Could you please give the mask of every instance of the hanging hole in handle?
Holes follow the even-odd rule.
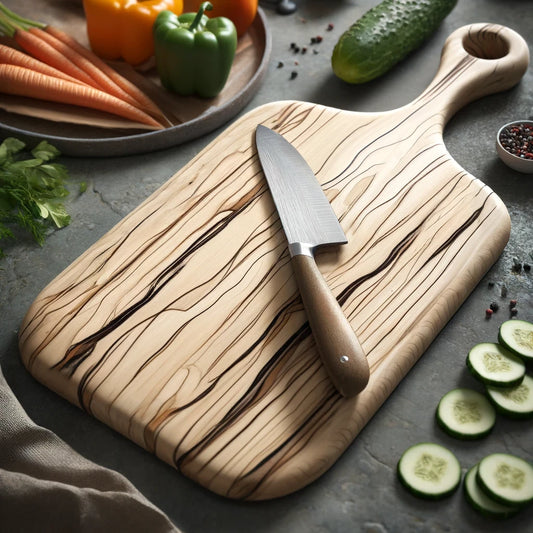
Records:
[[[510,42],[498,32],[489,28],[485,30],[476,32],[470,32],[463,37],[463,46],[466,52],[472,56],[481,59],[493,60],[505,57],[510,52]]]

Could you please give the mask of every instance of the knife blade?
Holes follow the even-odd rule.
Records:
[[[262,125],[256,127],[255,141],[260,162],[286,235],[294,273],[312,332],[323,364],[334,385],[343,396],[350,397],[359,393],[368,383],[370,373],[367,358],[348,320],[319,270],[315,260],[315,251],[319,246],[335,244],[346,244],[347,240],[336,215],[309,165],[293,145],[281,135]]]

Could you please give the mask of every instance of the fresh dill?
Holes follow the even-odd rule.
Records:
[[[51,225],[60,228],[70,224],[70,217],[62,203],[69,192],[65,185],[69,174],[63,165],[53,162],[60,154],[59,150],[46,141],[42,141],[28,153],[25,149],[25,143],[18,139],[9,136],[0,145],[0,258],[5,254],[2,248],[3,240],[16,238],[13,229],[18,226],[29,232],[40,245],[44,244],[47,231]]]

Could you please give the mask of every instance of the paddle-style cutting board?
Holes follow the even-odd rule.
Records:
[[[208,489],[235,499],[263,499],[277,497],[302,488],[327,470],[343,452],[424,351],[503,250],[511,229],[506,208],[491,190],[460,167],[445,149],[442,138],[444,124],[461,106],[484,95],[509,88],[518,82],[528,66],[528,47],[514,31],[497,25],[480,24],[460,28],[448,38],[436,78],[422,95],[406,107],[383,113],[355,113],[292,100],[267,104],[246,114],[47,286],[31,306],[20,330],[20,350],[25,365],[39,381],[150,451]],[[257,157],[253,133],[258,122],[274,129],[295,145],[315,171],[350,242],[318,255],[320,268],[368,354],[371,376],[368,386],[357,398],[345,399],[335,391],[321,365],[292,274],[287,244]]]

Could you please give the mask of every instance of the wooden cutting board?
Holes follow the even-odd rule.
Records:
[[[321,475],[336,461],[432,341],[503,250],[511,228],[506,207],[490,189],[459,166],[447,152],[442,139],[444,125],[461,106],[484,95],[510,88],[520,80],[528,65],[528,46],[518,34],[500,25],[478,24],[457,29],[446,42],[437,76],[425,92],[410,105],[385,113],[355,113],[297,101],[275,102],[255,109],[241,118],[48,285],[31,306],[20,330],[20,350],[25,366],[39,381],[216,493],[235,499],[268,499],[296,491]],[[321,366],[292,274],[286,242],[257,157],[253,134],[258,122],[275,129],[295,145],[316,172],[350,242],[319,254],[318,263],[367,353],[372,375],[367,387],[357,398],[345,399],[336,392]]]

